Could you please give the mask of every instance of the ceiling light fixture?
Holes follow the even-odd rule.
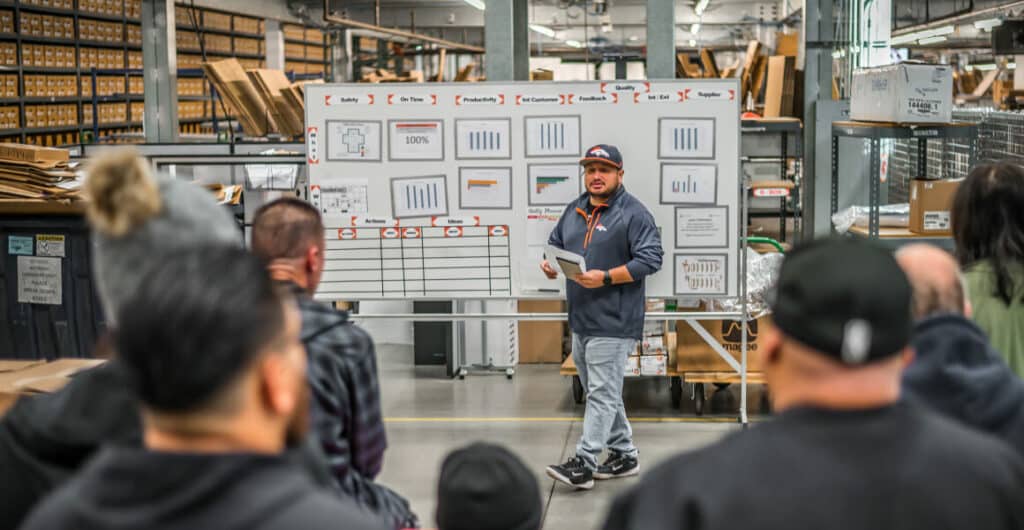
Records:
[[[529,28],[535,32],[548,37],[554,37],[556,32],[549,27],[537,24],[530,24]]]
[[[694,12],[699,16],[703,14],[706,9],[708,5],[710,0],[699,0],[694,9]]]
[[[918,40],[918,44],[924,45],[933,44],[944,42],[948,40],[946,36],[934,36],[926,38]]]
[[[1002,25],[1003,21],[998,18],[991,18],[993,19],[980,20],[973,23],[974,27],[980,30],[990,30],[995,27]]]
[[[697,41],[693,39],[690,39],[688,42],[689,46],[692,47],[696,47],[697,43]]]
[[[701,28],[701,24],[699,23],[695,23],[690,26],[690,33],[695,35],[699,32]]]
[[[479,10],[485,10],[485,4],[483,0],[463,0],[468,4],[473,7]]]
[[[583,44],[580,42],[576,40],[566,40],[565,43],[567,45],[574,48],[582,48]]]

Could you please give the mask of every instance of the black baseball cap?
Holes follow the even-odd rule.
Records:
[[[784,258],[774,291],[769,298],[774,323],[784,334],[817,351],[848,365],[860,365],[889,357],[900,352],[909,342],[913,322],[911,302],[912,289],[908,279],[890,251],[870,242],[844,238],[825,238],[797,247]]]
[[[442,465],[438,486],[438,499],[436,518],[440,530],[540,530],[543,511],[540,489],[536,477],[523,463],[520,459],[504,447],[485,443],[476,443],[449,453]]]
[[[591,162],[602,162],[613,166],[621,170],[623,166],[623,160],[620,152],[617,147],[606,144],[599,144],[592,147],[587,150],[584,157],[580,159],[580,165],[584,166]]]

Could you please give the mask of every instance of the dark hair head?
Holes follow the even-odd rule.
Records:
[[[990,263],[996,276],[996,295],[1008,305],[1011,303],[1015,287],[1010,270],[1011,265],[1024,263],[1024,171],[1020,166],[1007,162],[976,166],[960,186],[953,202],[951,217],[958,261],[965,268],[983,261]]]
[[[142,404],[161,412],[179,413],[200,411],[219,404],[219,399],[259,355],[280,338],[283,332],[284,299],[268,276],[262,263],[244,250],[222,246],[208,246],[156,257],[148,265],[147,278],[127,300],[119,311],[116,338],[117,354],[131,374]]]
[[[322,244],[325,229],[319,212],[308,202],[292,197],[287,197],[275,200],[261,207],[255,214],[252,227],[252,250],[254,254],[268,262],[279,259],[301,258],[310,246]]]

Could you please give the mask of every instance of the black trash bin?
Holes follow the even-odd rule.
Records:
[[[52,359],[70,357],[91,357],[97,338],[105,328],[103,313],[96,294],[91,271],[91,249],[88,229],[83,217],[72,215],[0,215],[0,240],[6,253],[0,265],[0,358],[15,359]]]

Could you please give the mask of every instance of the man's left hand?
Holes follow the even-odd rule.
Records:
[[[591,270],[577,275],[572,279],[582,286],[591,289],[601,287],[604,285],[605,272],[601,270]]]

